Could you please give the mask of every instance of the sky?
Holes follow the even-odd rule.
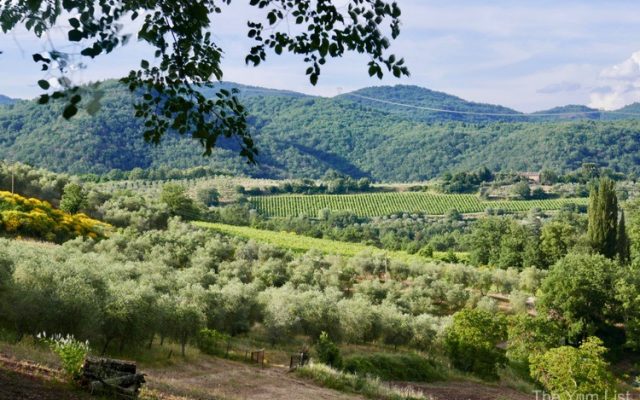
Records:
[[[231,6],[224,6],[222,15],[214,18],[212,31],[217,42],[225,51],[223,62],[224,80],[270,88],[285,89],[323,96],[331,96],[369,86],[403,84],[416,85],[453,94],[468,100],[503,105],[526,113],[568,104],[581,104],[601,109],[615,109],[640,100],[640,2],[633,0],[582,1],[478,0],[397,0],[403,12],[401,36],[392,43],[392,53],[405,58],[411,73],[410,77],[397,79],[390,76],[380,80],[368,77],[366,56],[356,54],[329,61],[323,70],[318,85],[311,86],[305,73],[306,68],[301,57],[269,55],[266,63],[256,68],[245,65],[244,58],[252,43],[246,36],[246,19],[259,16],[246,0],[233,0]],[[6,34],[0,34],[0,94],[18,98],[32,98],[41,93],[35,82],[44,77],[30,55],[45,50],[51,41],[59,49],[70,49],[62,29],[54,30],[47,39],[38,39],[22,28]],[[107,56],[101,56],[94,62],[86,60],[86,67],[73,73],[73,80],[80,83],[123,76],[138,66],[141,57],[152,59],[150,48],[141,43],[133,41]],[[135,31],[135,26],[126,26],[125,30]],[[335,0],[342,4],[348,0]]]

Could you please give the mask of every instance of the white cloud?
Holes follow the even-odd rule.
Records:
[[[598,86],[591,91],[589,107],[611,110],[620,108],[631,103],[640,101],[640,51],[637,51],[624,61],[618,64],[603,69],[599,75]]]

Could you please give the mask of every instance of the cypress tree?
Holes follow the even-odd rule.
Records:
[[[592,185],[590,196],[588,215],[588,235],[591,246],[595,252],[603,255],[608,258],[612,259],[616,257],[617,251],[617,234],[618,210],[617,197],[615,191],[615,184],[610,178],[601,178],[597,184]]]
[[[626,227],[624,211],[621,211],[620,219],[618,224],[617,241],[617,254],[618,260],[621,265],[628,265],[630,262],[630,243],[629,238],[626,231]]]

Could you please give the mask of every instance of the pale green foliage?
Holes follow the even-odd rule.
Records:
[[[185,354],[185,347],[187,343],[206,323],[206,317],[204,312],[205,290],[199,285],[185,287],[180,289],[175,296],[172,296],[169,301],[173,306],[173,311],[169,316],[171,334],[181,345],[182,356]]]
[[[535,267],[525,268],[520,274],[520,277],[518,287],[523,291],[534,295],[541,284],[546,275],[546,271],[539,269]]]
[[[439,322],[437,318],[428,314],[420,314],[413,318],[412,325],[412,331],[411,344],[418,349],[425,351],[431,350],[436,340],[437,331],[439,326]]]
[[[0,327],[14,331],[18,335],[32,335],[41,331],[69,333],[82,340],[88,339],[102,351],[127,350],[170,340],[185,346],[193,342],[204,327],[228,335],[248,333],[278,342],[287,342],[300,335],[317,338],[323,330],[336,342],[363,343],[375,342],[431,350],[442,338],[448,315],[464,308],[474,287],[484,287],[486,291],[498,288],[506,293],[516,289],[523,278],[515,269],[478,272],[473,266],[430,263],[420,259],[410,263],[400,262],[384,255],[360,253],[356,258],[327,255],[317,251],[299,254],[278,247],[221,235],[215,231],[200,229],[172,217],[165,229],[140,232],[130,229],[118,231],[99,241],[77,239],[60,246],[44,246],[28,242],[0,239],[0,279]]]
[[[511,311],[516,314],[522,314],[527,312],[528,308],[527,303],[530,297],[528,293],[519,290],[515,290],[510,293],[509,298],[509,302],[511,306]]]
[[[384,343],[395,346],[404,345],[409,343],[412,337],[412,329],[410,316],[399,311],[396,306],[390,304],[385,302],[378,307],[382,327],[381,336]]]
[[[376,308],[372,307],[370,302],[362,296],[357,295],[352,298],[340,300],[337,305],[340,317],[339,322],[344,341],[351,343],[361,343],[369,341],[377,337],[379,333],[380,317]]]
[[[498,310],[498,305],[496,300],[490,297],[486,296],[483,296],[478,302],[476,306],[477,309],[494,314],[499,311]]]
[[[531,376],[542,384],[547,391],[561,400],[568,400],[589,395],[604,399],[606,393],[613,394],[615,390],[613,377],[609,369],[609,365],[603,357],[607,350],[603,345],[601,340],[595,337],[589,337],[578,348],[565,346],[552,349],[543,354],[539,354],[531,356]]]
[[[298,369],[296,372],[301,377],[310,379],[323,386],[342,391],[361,394],[366,397],[371,398],[389,400],[423,400],[427,398],[424,395],[410,390],[385,385],[380,380],[349,373],[339,371],[323,364],[317,364],[313,363]]]
[[[89,343],[76,340],[72,335],[68,335],[64,336],[60,334],[52,335],[51,337],[47,337],[45,332],[36,337],[49,345],[50,348],[59,358],[61,362],[62,368],[69,378],[74,379],[79,375],[84,360],[89,352]]]

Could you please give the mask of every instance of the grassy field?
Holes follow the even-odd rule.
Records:
[[[333,211],[348,210],[362,216],[382,216],[396,213],[407,212],[411,213],[416,212],[434,215],[442,215],[453,209],[457,210],[462,213],[476,213],[483,212],[489,208],[500,209],[506,211],[527,211],[534,208],[538,208],[542,210],[557,210],[568,204],[587,205],[587,198],[575,198],[540,200],[483,201],[475,195],[461,194],[443,194],[419,192],[381,193],[342,195],[295,195],[259,196],[250,198],[251,205],[260,213],[267,216],[276,216],[280,217],[304,215],[316,216],[321,209],[329,209]]]
[[[425,261],[426,258],[401,251],[389,251],[359,243],[353,243],[324,239],[314,238],[300,235],[290,232],[277,232],[241,226],[236,226],[217,223],[195,222],[194,224],[200,227],[214,230],[224,234],[241,237],[247,239],[252,239],[258,242],[268,243],[278,247],[286,248],[298,252],[304,252],[315,249],[323,253],[343,255],[351,257],[363,252],[369,252],[375,254],[385,254],[392,258],[408,262],[415,261]],[[468,254],[459,252],[455,255],[462,261],[468,259]],[[443,252],[434,252],[434,259],[441,259],[447,254]]]

